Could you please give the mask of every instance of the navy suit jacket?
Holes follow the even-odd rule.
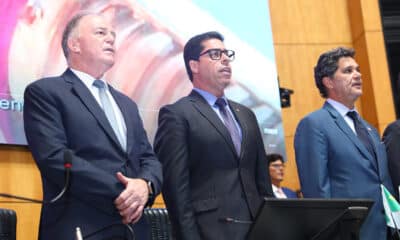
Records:
[[[51,239],[66,240],[74,239],[75,227],[79,226],[84,235],[93,232],[113,223],[122,223],[121,218],[113,202],[118,195],[123,191],[124,187],[116,178],[116,172],[120,171],[125,175],[132,178],[143,178],[153,182],[156,194],[160,192],[162,180],[161,166],[154,153],[149,143],[136,105],[131,99],[110,87],[110,91],[122,112],[127,130],[127,152],[122,149],[104,113],[93,96],[83,83],[69,68],[61,76],[42,79],[34,82],[26,88],[24,98],[24,120],[26,136],[34,158],[41,173],[44,199],[48,200],[54,197],[63,187],[65,180],[63,153],[67,148],[73,152],[72,160],[71,179],[68,191],[65,196],[54,204],[44,204],[42,208],[40,225],[39,238],[43,240]],[[108,238],[125,232],[125,227],[118,226],[98,234],[96,239]],[[139,235],[143,233],[143,221],[135,226],[135,230]]]
[[[388,157],[388,162],[390,174],[393,184],[396,199],[399,199],[399,195],[400,177],[400,119],[388,125],[384,132],[383,136],[383,140],[386,146],[387,153]]]
[[[384,145],[381,141],[376,129],[363,120],[361,121],[368,130],[370,138],[372,139],[377,158],[371,155],[342,117],[329,103],[325,103],[323,108],[312,113],[302,119],[297,128],[294,140],[296,159],[303,195],[307,198],[369,198],[375,201],[368,216],[361,229],[360,240],[381,240],[386,239],[386,224],[383,209],[380,184],[384,185],[393,193],[392,183],[389,175],[387,158]]]
[[[284,187],[282,187],[282,191],[284,192],[288,199],[289,198],[298,198],[296,192],[295,192],[292,190],[288,188]]]
[[[259,128],[254,113],[249,109],[237,103],[229,101],[230,106],[242,130],[242,141],[240,157],[238,156],[228,131],[218,116],[201,95],[194,90],[190,95],[173,104],[163,107],[159,114],[159,127],[156,135],[154,147],[159,159],[162,163],[164,176],[163,196],[169,212],[175,236],[179,240],[244,239],[250,226],[246,223],[239,224],[225,220],[228,218],[248,221],[254,218],[262,201],[263,197],[273,196],[270,180],[266,166],[267,160]]]

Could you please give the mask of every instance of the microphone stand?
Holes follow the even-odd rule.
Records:
[[[20,196],[4,193],[0,193],[0,197],[3,197],[8,198],[21,200],[33,203],[44,204],[50,204],[54,203],[60,199],[65,193],[68,190],[70,178],[70,174],[72,166],[72,154],[70,150],[65,150],[64,153],[64,159],[65,179],[65,183],[63,188],[59,194],[52,199],[48,201],[44,200],[39,200]]]

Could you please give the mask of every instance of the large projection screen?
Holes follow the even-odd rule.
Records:
[[[117,34],[116,44],[117,52],[116,65],[104,76],[112,85],[132,98],[138,105],[151,143],[156,132],[158,111],[161,106],[174,102],[179,98],[188,94],[192,87],[185,70],[182,54],[184,44],[192,36],[203,32],[216,30],[225,35],[225,46],[236,51],[236,60],[232,63],[233,75],[233,84],[226,89],[226,96],[251,108],[257,116],[267,152],[285,153],[279,93],[270,22],[268,1],[264,0],[241,1],[217,0],[105,0],[2,0],[0,4],[1,21],[0,42],[0,143],[22,145],[26,144],[23,128],[23,93],[27,84],[39,78],[61,74],[67,68],[60,44],[62,31],[67,21],[76,13],[82,10],[86,10],[103,13],[114,21]]]

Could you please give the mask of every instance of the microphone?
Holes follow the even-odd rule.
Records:
[[[75,240],[83,240],[83,239],[80,228],[78,227],[76,227],[75,238]]]
[[[4,193],[0,193],[0,197],[15,199],[21,200],[34,203],[45,204],[51,204],[57,201],[64,195],[67,190],[69,186],[70,177],[70,173],[72,166],[72,154],[71,150],[67,149],[64,152],[63,156],[64,160],[65,178],[65,183],[63,188],[59,194],[52,199],[48,201],[46,200],[39,200],[20,196]]]

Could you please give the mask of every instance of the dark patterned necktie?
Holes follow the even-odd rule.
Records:
[[[373,146],[367,130],[361,122],[359,118],[358,113],[354,111],[350,111],[346,114],[353,120],[357,136],[365,146],[367,149],[371,154],[371,155],[375,157],[375,153],[374,148]]]
[[[241,145],[241,138],[239,134],[239,131],[231,114],[227,111],[226,106],[227,108],[227,102],[222,98],[218,98],[215,103],[217,107],[218,107],[224,122],[224,124],[229,132],[233,143],[235,148],[238,155],[240,155]]]

